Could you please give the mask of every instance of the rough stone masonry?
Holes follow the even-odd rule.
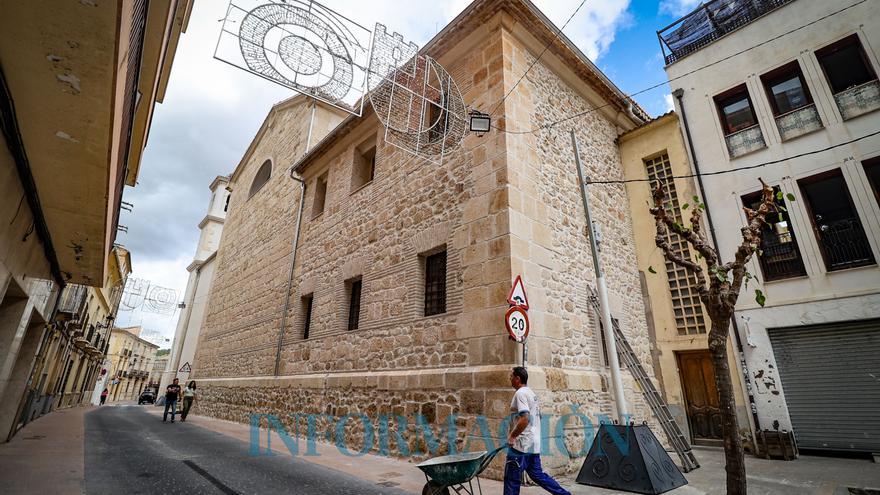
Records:
[[[642,122],[597,68],[563,41],[554,40],[554,30],[520,0],[485,0],[474,3],[424,49],[453,75],[468,105],[488,112],[502,99],[549,41],[551,47],[492,115],[497,129],[483,136],[467,135],[459,149],[438,166],[386,144],[375,115],[347,119],[330,131],[343,116],[319,104],[315,110],[320,129],[305,152],[312,103],[303,97],[275,107],[231,179],[232,197],[218,256],[218,266],[193,368],[201,393],[196,413],[247,423],[251,413],[273,413],[289,428],[307,429],[306,419],[288,414],[324,414],[336,419],[361,412],[375,424],[390,414],[410,418],[407,428],[392,443],[406,442],[411,451],[428,447],[413,420],[419,413],[441,441],[438,453],[415,455],[418,459],[450,450],[442,431],[456,424],[455,448],[482,449],[481,415],[495,441],[510,404],[509,369],[521,362],[521,347],[507,337],[503,322],[512,278],[522,274],[530,302],[529,385],[540,394],[551,447],[564,442],[568,453],[554,447],[544,462],[554,471],[578,469],[592,436],[572,403],[595,424],[598,414],[614,414],[597,317],[589,307],[588,291],[595,281],[568,130],[574,128],[581,142],[586,174],[597,179],[623,178],[615,137]],[[604,237],[601,259],[607,274],[613,312],[643,363],[649,363],[650,348],[625,190],[621,187],[592,187],[589,195]],[[286,171],[294,163],[306,184],[304,209],[278,377],[274,372],[300,189]],[[446,250],[446,312],[424,317],[425,257]],[[629,374],[624,370],[626,394],[635,421],[652,419]],[[353,452],[364,446],[364,422],[351,420],[329,435],[341,434]],[[376,146],[374,179],[364,185],[354,185],[364,150]],[[363,283],[358,328],[347,330],[351,281]],[[274,163],[270,181],[249,198],[253,176],[267,159]],[[535,132],[523,132],[562,117],[587,112],[563,125]],[[303,336],[309,298],[312,303],[308,339]],[[315,427],[320,431],[336,420],[326,419]],[[379,439],[375,435],[370,450],[379,451]]]

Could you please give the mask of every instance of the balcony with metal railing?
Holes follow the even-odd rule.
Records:
[[[766,146],[759,124],[756,124],[752,126],[732,133],[725,136],[726,143],[730,157],[734,158],[765,148]]]
[[[833,271],[875,264],[875,260],[863,227],[858,218],[847,218],[839,220],[820,223],[817,228],[819,244],[824,256],[827,269]]]
[[[793,235],[789,230],[785,232],[763,232],[760,253],[758,257],[765,281],[781,280],[806,275],[805,268]]]
[[[83,314],[87,299],[88,287],[83,285],[75,284],[67,284],[62,292],[58,306],[58,314],[60,318],[66,321],[77,320]]]
[[[807,105],[777,116],[775,119],[782,141],[786,141],[823,128],[824,127],[814,103],[811,103]]]
[[[762,16],[794,0],[711,0],[702,4],[693,11],[657,32],[666,65],[671,64],[690,54],[695,52],[728,34],[752,22]]]
[[[874,80],[849,88],[834,95],[834,98],[844,120],[848,120],[866,113],[876,110],[880,107],[880,81]]]

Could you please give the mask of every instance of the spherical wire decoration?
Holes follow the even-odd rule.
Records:
[[[405,42],[399,34],[388,35],[384,25],[377,24],[373,34],[373,46],[370,61],[368,82],[369,100],[378,118],[385,128],[385,141],[408,152],[436,163],[442,163],[443,157],[459,145],[467,130],[467,110],[462,96],[453,78],[440,63],[428,56],[419,54],[415,44]]]

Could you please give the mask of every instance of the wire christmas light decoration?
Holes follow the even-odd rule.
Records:
[[[419,54],[417,45],[405,42],[400,34],[387,34],[385,26],[379,23],[372,32],[321,4],[308,0],[232,0],[229,5],[215,52],[215,58],[358,116],[362,116],[364,101],[368,98],[385,130],[384,138],[387,143],[438,164],[461,142],[468,127],[468,112],[461,94],[451,75],[433,58]]]
[[[348,112],[360,116],[362,112],[364,91],[369,57],[370,31],[330,9],[312,1],[302,0],[273,1],[257,0],[236,0],[230,2],[215,52],[215,58],[265,78],[290,89],[303,93]]]
[[[384,141],[418,156],[440,164],[445,154],[456,147],[463,138],[468,126],[467,111],[463,98],[452,76],[433,58],[419,54],[416,44],[405,42],[400,34],[387,35],[385,25],[377,24],[374,34],[368,82],[369,98],[378,118],[385,128]]]
[[[176,311],[178,303],[178,294],[176,290],[152,284],[150,280],[129,277],[126,282],[125,288],[120,302],[121,308],[126,311],[132,311],[139,308],[145,312],[167,315],[171,315]]]

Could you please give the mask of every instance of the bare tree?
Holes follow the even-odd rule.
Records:
[[[736,250],[734,260],[723,264],[700,224],[705,207],[695,196],[691,211],[689,228],[677,222],[673,213],[666,209],[664,202],[665,194],[663,184],[659,182],[653,192],[653,206],[649,209],[655,219],[656,229],[655,244],[662,249],[666,259],[692,273],[696,280],[696,289],[711,322],[708,341],[720,401],[726,470],[727,493],[739,495],[747,492],[743,447],[737,422],[734,393],[727,356],[727,344],[732,316],[743,285],[747,285],[752,276],[745,267],[753,255],[760,249],[762,233],[768,214],[777,213],[785,209],[777,203],[774,190],[760,179],[762,187],[761,200],[757,209],[744,208],[748,224],[741,228],[742,241]],[[696,260],[687,259],[669,245],[670,232],[684,239],[698,254]],[[764,294],[756,288],[756,301],[763,306]],[[684,204],[681,209],[686,210],[690,205]],[[650,266],[649,272],[656,273]]]

